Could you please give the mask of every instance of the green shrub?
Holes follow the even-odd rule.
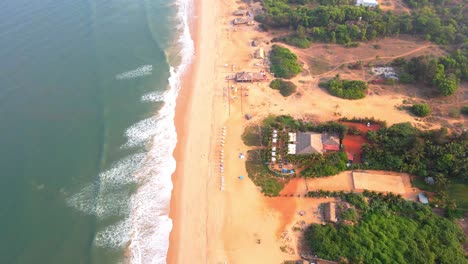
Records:
[[[347,48],[354,48],[359,46],[359,42],[348,42],[350,43],[346,43],[345,46]]]
[[[342,80],[338,77],[335,77],[326,84],[327,88],[331,94],[337,97],[354,100],[357,99],[361,99],[365,97],[367,90],[367,85],[364,81],[348,80]]]
[[[284,183],[279,181],[275,174],[269,170],[267,166],[264,162],[265,150],[259,149],[261,150],[250,150],[247,152],[246,169],[249,178],[253,181],[255,185],[261,188],[262,193],[267,196],[278,196],[284,185]]]
[[[311,41],[306,37],[301,37],[297,35],[291,35],[289,36],[277,38],[272,39],[272,42],[274,42],[278,41],[283,42],[289,45],[304,49],[307,48],[309,48],[311,44]]]
[[[282,95],[285,97],[286,97],[296,92],[296,85],[293,83],[289,81],[285,81],[280,79],[275,79],[270,83],[270,87],[273,89],[279,90],[281,95]]]
[[[301,72],[301,67],[297,61],[297,56],[288,49],[277,45],[273,45],[269,56],[271,64],[271,70],[275,75],[275,77],[282,78],[290,79],[297,75],[297,74]]]
[[[406,73],[402,73],[399,78],[400,82],[405,83],[415,83],[415,79],[413,75]]]
[[[461,109],[461,113],[464,115],[468,115],[468,106],[463,106]]]
[[[428,116],[431,112],[430,106],[425,103],[421,104],[414,104],[411,109],[412,113],[416,115],[416,116],[423,117]]]
[[[246,127],[241,137],[245,145],[250,146],[262,146],[261,128],[253,125],[251,126]]]
[[[449,117],[454,118],[460,118],[460,113],[461,115],[460,111],[461,113],[460,109],[456,108],[451,108],[453,109],[450,109],[448,113]]]

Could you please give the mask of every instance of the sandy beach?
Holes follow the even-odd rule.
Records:
[[[246,174],[243,162],[238,159],[238,153],[243,152],[241,139],[243,115],[234,103],[229,108],[223,99],[222,90],[227,84],[225,78],[228,68],[224,67],[225,63],[240,65],[245,57],[249,56],[248,46],[244,43],[233,43],[231,33],[227,28],[230,27],[228,17],[229,13],[236,9],[235,3],[217,2],[210,0],[196,1],[193,32],[196,50],[195,59],[190,71],[185,77],[182,90],[177,102],[176,119],[178,142],[175,152],[177,168],[173,176],[174,186],[170,214],[174,225],[171,234],[167,263],[240,263],[267,262],[274,263],[283,258],[275,236],[279,223],[279,214],[267,206],[265,199],[250,180],[239,180],[238,176]],[[220,191],[220,173],[219,169],[221,130],[225,125],[227,132],[224,161],[225,167],[225,191]]]

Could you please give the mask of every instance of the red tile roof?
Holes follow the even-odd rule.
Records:
[[[323,150],[331,150],[336,151],[340,150],[340,147],[337,145],[331,145],[323,144]]]

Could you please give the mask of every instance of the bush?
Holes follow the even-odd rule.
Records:
[[[269,56],[271,64],[271,70],[275,75],[275,77],[282,78],[290,79],[297,75],[297,74],[301,72],[301,67],[297,61],[297,56],[288,49],[277,45],[273,45]]]
[[[359,46],[359,42],[348,42],[350,43],[346,43],[344,46],[347,48],[354,48]]]
[[[468,115],[468,106],[463,106],[461,109],[461,113],[464,115]]]
[[[270,87],[273,89],[279,90],[281,95],[282,95],[285,97],[286,97],[296,92],[296,85],[293,83],[289,81],[285,81],[280,79],[275,79],[270,83]]]
[[[411,109],[412,113],[416,115],[416,116],[423,117],[428,116],[431,112],[430,106],[425,103],[421,104],[414,104]]]
[[[291,35],[289,36],[277,38],[272,39],[272,42],[276,42],[278,41],[286,43],[286,44],[294,46],[302,49],[309,48],[311,44],[311,41],[306,37],[301,37],[297,35]]]
[[[261,158],[265,156],[265,150],[250,150],[247,152],[246,169],[249,178],[253,181],[256,186],[260,187],[264,195],[272,197],[273,196],[278,196],[284,185],[284,182],[280,182],[276,176],[276,175],[271,172],[264,163],[263,158]]]
[[[241,137],[245,145],[250,146],[262,146],[261,128],[257,126],[250,126],[246,127]]]
[[[342,80],[338,78],[340,77],[335,77],[326,84],[327,88],[331,94],[337,97],[354,100],[357,99],[361,99],[365,97],[367,90],[367,85],[364,81],[348,80]]]
[[[454,118],[460,118],[460,109],[456,108],[453,108],[449,110],[448,115],[449,117]]]

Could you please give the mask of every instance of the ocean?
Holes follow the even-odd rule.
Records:
[[[100,263],[165,263],[172,223],[168,216],[172,185],[171,176],[176,167],[172,154],[177,140],[174,124],[175,105],[182,75],[192,60],[194,49],[188,26],[191,9],[191,0],[164,1],[160,0],[2,0],[0,4],[0,200],[2,204],[0,212],[0,263]]]

